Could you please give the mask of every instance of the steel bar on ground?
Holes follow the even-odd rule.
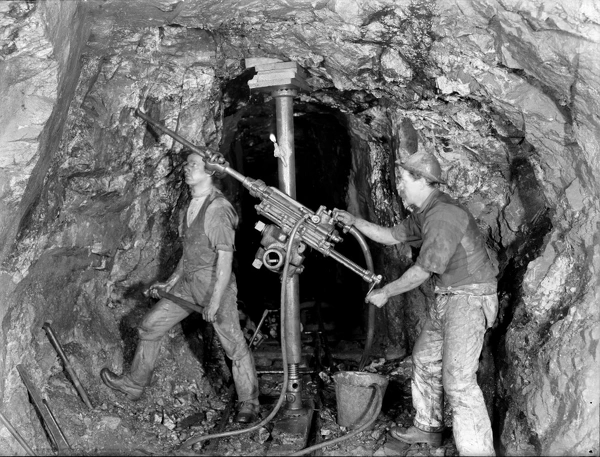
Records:
[[[33,383],[27,371],[22,364],[17,365],[17,369],[32,399],[34,404],[41,416],[56,447],[59,454],[69,452],[71,448],[67,442],[63,439],[64,435],[47,406],[43,401],[40,393],[36,386]]]
[[[46,331],[48,337],[61,359],[78,393],[88,408],[93,409],[92,405],[86,392],[80,382],[58,339],[53,330],[49,321],[44,323],[42,328]]]
[[[17,441],[23,448],[29,456],[33,456],[37,455],[34,452],[25,441],[4,415],[1,411],[0,414],[0,420],[2,423],[9,431]]]

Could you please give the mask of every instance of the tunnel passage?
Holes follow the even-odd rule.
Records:
[[[335,93],[354,91],[384,102],[389,109],[372,124],[396,112],[411,117],[420,138],[434,144],[459,191],[486,221],[499,249],[504,252],[500,318],[490,343],[496,364],[496,432],[506,454],[598,454],[598,320],[596,295],[598,265],[598,150],[597,107],[597,43],[598,11],[589,1],[584,14],[578,1],[561,11],[554,4],[470,2],[470,9],[439,1],[440,10],[423,15],[394,1],[393,8],[359,1],[353,10],[338,2],[286,2],[283,8],[266,9],[260,2],[216,2],[197,0],[178,2],[148,0],[103,2],[1,2],[0,17],[8,43],[1,51],[0,71],[15,78],[0,78],[0,90],[6,99],[2,128],[1,215],[2,259],[10,255],[0,277],[3,300],[3,404],[12,422],[40,447],[47,443],[13,366],[25,360],[32,364],[38,383],[51,388],[50,402],[65,398],[57,417],[75,403],[61,369],[38,326],[52,313],[59,331],[83,381],[96,399],[106,400],[107,391],[97,384],[97,371],[106,364],[121,366],[122,340],[135,341],[134,318],[119,322],[126,306],[150,305],[139,296],[125,296],[131,285],[150,282],[167,271],[176,230],[173,206],[182,202],[180,180],[168,159],[180,150],[163,137],[144,141],[145,127],[130,113],[148,93],[161,104],[160,117],[196,142],[213,146],[234,137],[249,98],[237,97],[226,109],[223,133],[219,82],[240,72],[245,57],[269,57],[298,62],[312,74],[313,100],[328,100],[348,117],[332,112],[350,136],[355,153],[361,151],[363,177],[378,185],[383,175],[372,175],[382,156],[365,154],[358,141],[376,145],[378,135],[350,101],[340,102]],[[74,406],[66,432],[81,445],[137,435],[137,425],[152,426],[154,407],[121,415],[128,427],[98,430],[95,425],[115,423],[122,411],[108,404],[109,410],[83,411]],[[186,380],[203,380],[196,359],[183,352],[187,346],[176,332],[169,337],[155,397],[179,402],[181,393],[205,394],[209,389]],[[532,154],[508,157],[489,130],[494,112],[523,132],[495,124],[499,133],[518,143],[525,138],[536,147]],[[86,43],[85,7],[93,5],[99,16]],[[249,270],[262,278],[252,288],[271,282],[278,291],[277,274]],[[422,73],[411,57],[415,40],[423,42]],[[431,78],[427,91],[414,91],[415,73]],[[244,209],[242,216],[254,243],[260,238]],[[10,437],[2,433],[0,447],[21,451]],[[494,171],[508,163],[513,169],[499,177]],[[380,212],[386,193],[374,192]],[[242,261],[246,267],[256,251],[253,246]],[[187,371],[173,361],[190,361]],[[62,266],[77,265],[75,275]],[[306,277],[317,268],[307,263]],[[298,121],[312,115],[299,111]],[[299,199],[315,210],[306,196]],[[339,249],[355,245],[349,239]],[[319,268],[327,259],[316,257]],[[524,193],[530,184],[538,191]],[[349,285],[358,282],[350,272]]]
[[[344,117],[341,113],[321,105],[296,101],[294,105],[294,139],[296,162],[296,201],[316,212],[323,205],[329,210],[346,207],[345,199],[351,162],[350,140]],[[275,107],[274,100],[264,93],[249,93],[246,74],[230,82],[226,88],[224,130],[222,144],[233,168],[249,177],[263,180],[267,185],[278,188],[278,159],[274,155],[274,146],[269,138],[270,134],[276,134]],[[228,177],[223,186],[238,209],[240,224],[236,236],[236,275],[238,286],[238,299],[255,321],[259,320],[264,309],[279,309],[280,275],[263,268],[257,269],[251,265],[261,242],[261,234],[254,227],[259,219],[268,224],[268,220],[258,216],[254,206],[260,202],[237,182]],[[305,254],[304,269],[300,276],[300,303],[319,301],[330,304],[323,318],[341,334],[362,333],[364,324],[362,320],[362,283],[356,275],[332,259],[308,248]],[[364,259],[359,246],[351,237],[340,233],[345,240],[333,248],[360,265],[364,265]],[[314,319],[314,314],[309,311],[301,318]]]

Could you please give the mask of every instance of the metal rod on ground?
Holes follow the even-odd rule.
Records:
[[[27,371],[23,365],[20,364],[16,367],[24,383],[35,406],[40,414],[52,440],[56,447],[59,454],[70,452],[71,449],[69,444],[63,439],[64,434],[63,434],[48,407],[42,400],[42,396],[37,388],[33,383]]]
[[[58,424],[54,415],[50,409],[49,405],[46,399],[42,399],[43,403],[47,409],[48,412],[53,421],[56,425],[56,427],[61,436],[61,437],[64,441],[69,447],[70,449],[70,445],[67,440],[65,435],[60,427],[58,427]]]
[[[265,309],[261,318],[252,336],[248,345],[251,349],[251,347],[258,334],[261,327],[264,322],[265,319],[270,311],[269,309]]]
[[[321,342],[325,357],[325,363],[327,367],[331,367],[333,364],[333,360],[329,344],[328,338],[323,320],[321,302],[319,299],[316,303],[316,307],[318,324],[318,328],[317,337]]]
[[[58,354],[62,360],[66,370],[68,373],[76,389],[83,401],[89,409],[93,409],[88,396],[80,382],[67,357],[51,326],[50,320],[44,323],[42,328],[46,331],[48,337]]]
[[[1,411],[0,413],[0,420],[2,423],[9,431],[17,441],[23,448],[29,456],[37,456],[34,452],[25,441],[4,415]]]

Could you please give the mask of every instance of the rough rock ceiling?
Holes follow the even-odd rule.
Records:
[[[412,120],[421,139],[434,146],[455,191],[467,199],[476,216],[494,229],[507,260],[503,298],[508,304],[494,343],[502,360],[497,390],[504,420],[500,438],[510,453],[597,454],[597,425],[597,370],[598,346],[596,285],[600,262],[598,238],[600,151],[600,5],[593,1],[494,0],[332,1],[160,1],[122,0],[65,2],[50,0],[43,2],[1,2],[0,9],[0,93],[7,109],[0,111],[0,192],[0,242],[8,253],[17,224],[28,228],[17,242],[12,271],[2,271],[2,294],[9,294],[3,324],[6,345],[4,399],[17,406],[25,424],[26,402],[10,368],[24,357],[40,361],[40,379],[45,379],[53,359],[37,352],[36,322],[49,313],[62,323],[61,331],[76,343],[87,341],[89,354],[119,355],[119,335],[98,330],[91,339],[85,316],[75,321],[69,305],[103,315],[92,320],[112,330],[113,311],[122,309],[120,289],[105,286],[105,282],[133,285],[152,277],[171,220],[162,219],[177,198],[175,186],[154,186],[157,174],[168,178],[168,144],[150,139],[131,114],[146,85],[161,89],[154,97],[162,115],[201,140],[219,141],[224,136],[217,123],[222,102],[226,119],[247,102],[238,97],[228,104],[222,87],[243,73],[245,57],[266,57],[297,61],[308,70],[313,91],[298,98],[300,103],[336,111],[346,122],[359,172],[356,178],[379,208],[373,217],[389,223],[395,209],[382,183],[387,180],[385,155],[404,132],[389,128]],[[91,20],[89,40],[78,38],[84,6]],[[27,212],[37,204],[38,227],[27,227]],[[551,207],[551,222],[536,211]],[[386,269],[398,259],[383,258]],[[195,84],[180,83],[188,73]],[[85,41],[88,47],[81,53],[77,47]],[[94,369],[105,361],[94,359]]]
[[[214,36],[214,49],[202,49],[209,54],[219,52],[235,67],[246,57],[266,56],[297,61],[313,75],[309,82],[314,89],[334,88],[340,91],[365,90],[377,98],[391,97],[408,107],[424,97],[450,100],[463,97],[481,101],[510,121],[542,153],[577,142],[592,165],[598,166],[598,159],[591,156],[592,151],[600,151],[600,142],[595,138],[599,120],[592,114],[600,111],[593,88],[598,85],[599,63],[594,56],[598,50],[600,14],[598,5],[590,1],[498,1],[494,0],[458,1],[371,1],[349,0],[315,1],[220,1],[96,0],[88,2],[91,14],[95,20],[89,45],[103,48],[119,45],[118,27],[179,26],[203,30]],[[576,177],[549,176],[549,181],[560,180],[560,187]],[[313,94],[330,105],[335,103],[330,94]],[[563,169],[570,168],[568,157],[562,159]],[[547,168],[545,172],[556,176],[555,170]]]

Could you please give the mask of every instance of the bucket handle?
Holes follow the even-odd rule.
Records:
[[[376,398],[376,402],[375,412],[368,422],[362,425],[362,426],[348,434],[329,441],[323,442],[296,452],[289,454],[284,454],[287,456],[296,456],[305,455],[322,448],[336,444],[357,435],[372,425],[378,417],[382,406],[382,389],[380,385],[376,383],[372,383],[367,387],[373,388]]]

